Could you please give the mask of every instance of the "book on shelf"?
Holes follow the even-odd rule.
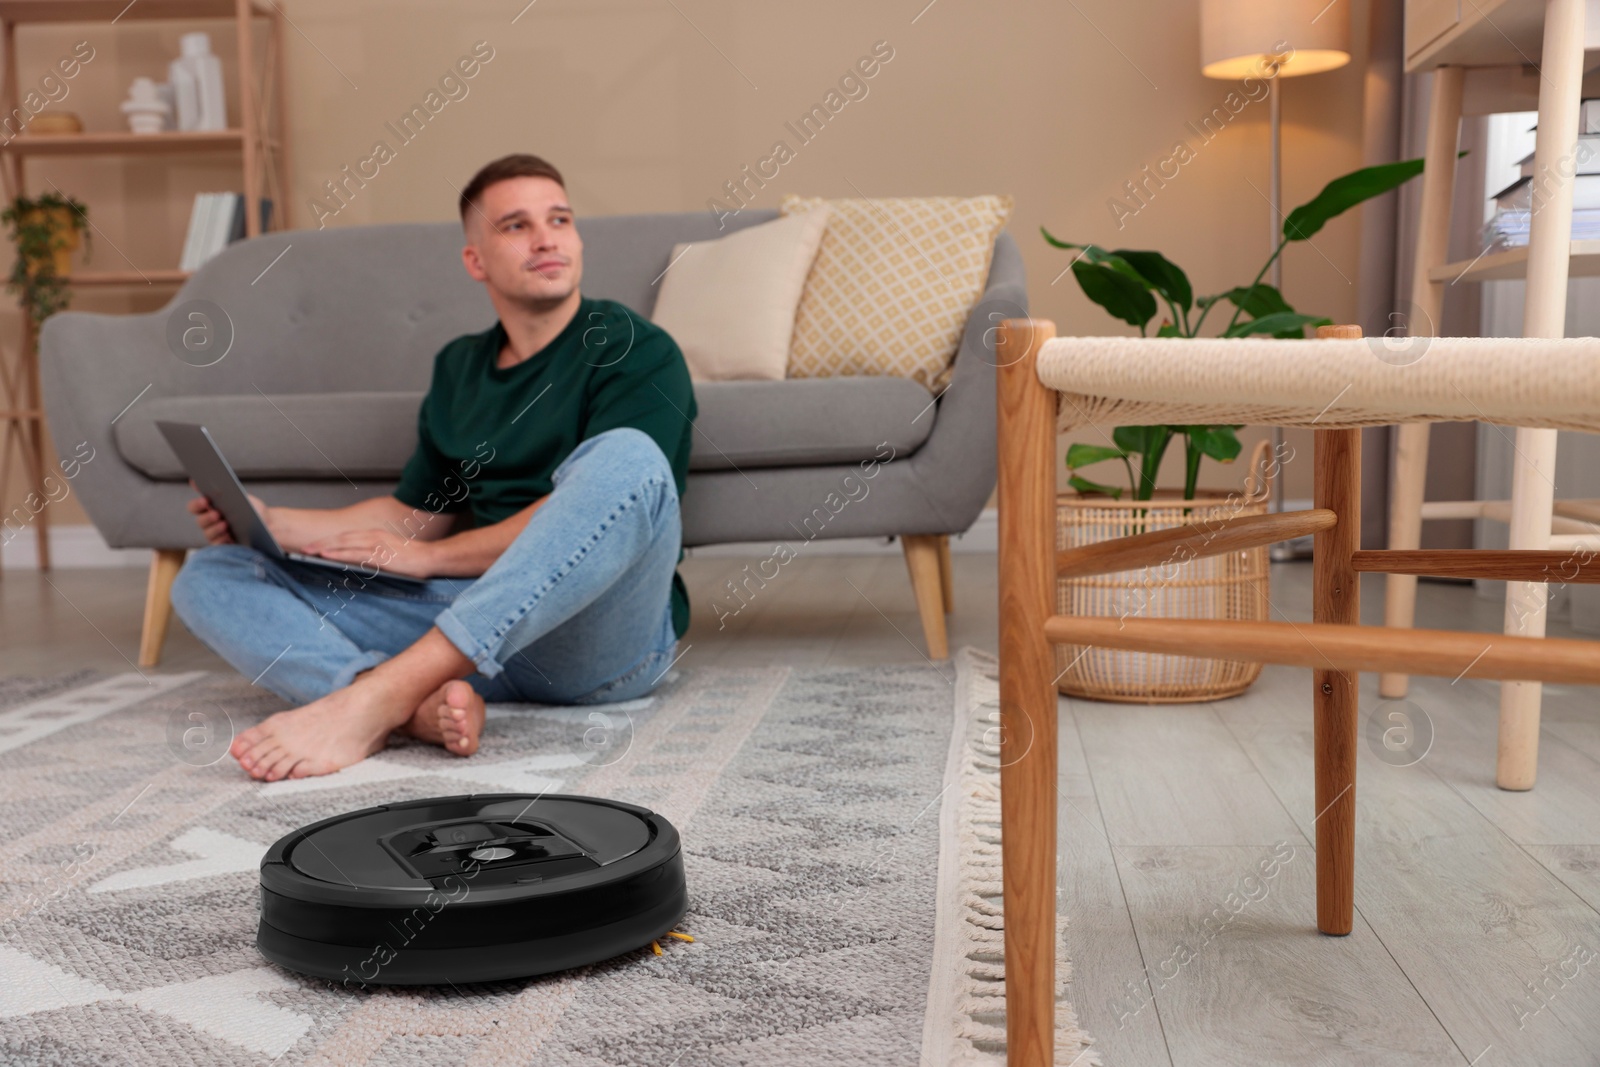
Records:
[[[1578,135],[1572,157],[1572,199],[1573,205],[1572,240],[1600,239],[1600,99],[1589,99],[1580,104]],[[1484,227],[1484,240],[1490,248],[1518,247],[1527,245],[1537,183],[1547,196],[1556,179],[1553,175],[1540,184],[1535,182],[1535,153],[1530,153],[1518,161],[1520,179],[1492,195],[1496,210]]]
[[[1528,211],[1533,209],[1534,182],[1532,176],[1525,176],[1493,195],[1497,210],[1504,211]],[[1600,208],[1600,173],[1575,175],[1572,179],[1573,209]]]
[[[1532,211],[1523,209],[1501,210],[1484,225],[1484,240],[1490,248],[1506,248],[1526,246],[1529,242]],[[1600,240],[1600,207],[1573,209],[1571,240]]]
[[[181,270],[192,272],[219,253],[228,245],[246,237],[247,223],[245,200],[241,193],[197,193],[192,210],[179,266]],[[265,233],[271,221],[272,201],[262,200],[260,204],[260,229]]]

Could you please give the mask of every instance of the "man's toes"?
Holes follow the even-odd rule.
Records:
[[[249,771],[261,765],[268,754],[281,748],[281,743],[275,735],[265,734],[257,737],[253,744],[246,747],[236,757],[242,766]]]
[[[475,753],[477,746],[477,738],[467,711],[461,708],[447,706],[440,711],[439,723],[443,746],[449,751],[458,755],[469,755]]]
[[[241,767],[249,773],[251,777],[265,781],[268,773],[275,762],[285,753],[281,746],[271,745],[258,747],[240,760]]]
[[[235,757],[244,770],[253,771],[265,756],[277,746],[267,743],[258,742],[256,744],[244,747],[241,751],[235,752]]]
[[[447,705],[442,705],[437,709],[436,720],[438,730],[444,743],[448,744],[465,732],[465,710]]]
[[[277,781],[287,777],[296,764],[301,761],[301,757],[285,749],[279,749],[274,751],[270,760],[262,760],[260,777],[266,781]]]
[[[234,738],[229,748],[229,752],[237,759],[259,744],[263,737],[261,726],[257,725],[242,732]]]
[[[419,740],[431,743],[440,744],[442,740],[439,733],[438,718],[440,710],[444,705],[444,685],[418,703],[411,717],[401,728],[401,732]]]

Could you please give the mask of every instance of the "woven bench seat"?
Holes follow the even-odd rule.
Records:
[[[1067,430],[1081,425],[1242,424],[1340,429],[1411,422],[1484,421],[1502,425],[1600,432],[1600,338],[1548,339],[1438,338],[1323,340],[1066,337],[1045,341],[1038,352],[1036,373],[1041,383],[1058,392],[1058,429]]]

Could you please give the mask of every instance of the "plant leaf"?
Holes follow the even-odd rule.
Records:
[[[1113,487],[1094,482],[1074,474],[1069,480],[1070,485],[1081,492],[1088,493],[1095,493],[1108,495],[1114,499],[1119,499],[1123,489],[1119,487]]]
[[[1205,426],[1185,426],[1183,430],[1194,447],[1206,456],[1221,462],[1231,462],[1239,455],[1242,447],[1232,426]]]
[[[1146,450],[1149,440],[1149,431],[1161,429],[1158,427],[1136,426],[1119,426],[1114,429],[1112,435],[1114,443],[1126,453],[1142,455]]]
[[[1264,283],[1258,283],[1248,287],[1236,287],[1228,291],[1224,296],[1247,314],[1256,318],[1279,312],[1290,312],[1294,310],[1275,287]]]
[[[1045,227],[1041,226],[1040,230],[1047,243],[1055,247],[1063,249],[1072,250],[1080,248],[1081,246],[1060,240],[1051,235]]]
[[[1221,336],[1229,338],[1237,338],[1253,334],[1266,333],[1275,337],[1292,338],[1303,338],[1303,327],[1308,326],[1331,325],[1329,318],[1291,312],[1277,312],[1235,324]]]
[[[1117,448],[1107,446],[1082,443],[1073,443],[1068,448],[1065,459],[1066,465],[1070,468],[1076,469],[1107,460],[1126,458],[1127,453]]]
[[[1041,226],[1041,232],[1047,241],[1055,247],[1067,250],[1079,250],[1083,254],[1076,260],[1106,265],[1148,288],[1161,289],[1155,279],[1143,273],[1127,260],[1122,251],[1112,252],[1094,244],[1075,244],[1057,239]],[[1159,255],[1156,253],[1133,253],[1137,255]]]
[[[1119,257],[1131,267],[1159,293],[1186,311],[1193,306],[1193,291],[1185,272],[1157,251],[1114,250],[1111,255]]]
[[[1315,234],[1329,221],[1350,208],[1399,186],[1422,172],[1423,160],[1419,158],[1363,168],[1332,180],[1310,201],[1294,209],[1284,220],[1282,231],[1285,240],[1304,240]]]
[[[1154,297],[1140,280],[1135,279],[1109,265],[1086,262],[1080,259],[1072,264],[1071,269],[1082,290],[1089,299],[1104,308],[1115,317],[1142,329],[1156,313],[1157,307]]]

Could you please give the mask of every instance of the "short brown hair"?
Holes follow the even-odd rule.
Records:
[[[459,211],[464,223],[469,211],[489,187],[502,181],[524,177],[537,177],[546,178],[565,188],[564,179],[555,166],[540,157],[529,154],[511,154],[488,163],[477,172],[462,191],[459,200]]]

